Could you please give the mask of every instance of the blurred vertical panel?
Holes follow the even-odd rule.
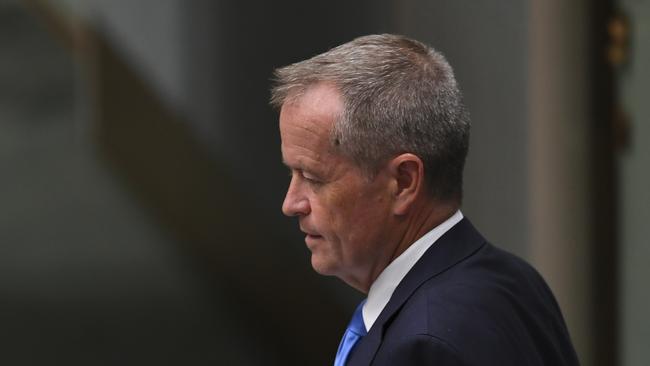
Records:
[[[592,155],[591,170],[592,194],[591,192],[593,245],[593,300],[594,312],[592,316],[594,339],[594,365],[601,366],[620,365],[620,339],[621,341],[619,306],[621,293],[619,284],[620,272],[619,260],[621,251],[619,236],[621,211],[618,203],[620,191],[618,182],[619,168],[616,158],[617,141],[613,123],[616,94],[613,70],[607,55],[610,39],[608,32],[608,24],[614,12],[614,1],[610,0],[592,2],[590,9],[591,22],[590,26],[591,38],[590,63],[592,112],[590,136],[592,143],[590,151]]]
[[[647,283],[650,273],[648,262],[650,255],[648,218],[650,214],[650,146],[650,104],[648,98],[650,91],[650,7],[649,1],[613,0],[616,11],[609,19],[610,23],[609,42],[613,49],[618,48],[621,54],[619,63],[613,63],[613,89],[618,115],[613,114],[610,126],[614,132],[623,131],[619,136],[626,137],[616,147],[615,161],[618,174],[616,184],[619,190],[617,205],[619,211],[617,238],[620,242],[619,275],[615,279],[619,281],[620,296],[617,311],[620,332],[618,364],[625,366],[650,365],[650,317],[647,312],[650,305],[650,290]]]
[[[592,245],[594,237],[591,229],[593,209],[590,200],[593,188],[590,182],[591,146],[590,133],[592,113],[589,90],[590,72],[590,50],[589,7],[585,1],[568,3],[563,1],[531,1],[530,88],[530,160],[529,164],[531,193],[531,236],[532,258],[553,289],[566,318],[573,341],[582,363],[589,365],[594,363],[594,335]]]

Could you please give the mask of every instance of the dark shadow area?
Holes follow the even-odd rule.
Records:
[[[620,213],[618,205],[619,199],[619,175],[616,160],[618,149],[615,102],[617,98],[614,83],[613,66],[607,61],[607,48],[611,42],[607,26],[615,12],[612,0],[594,1],[590,13],[592,35],[591,54],[593,63],[588,65],[591,69],[593,87],[592,94],[593,116],[591,130],[591,167],[593,187],[591,199],[594,207],[593,226],[594,249],[592,259],[593,263],[594,325],[594,358],[596,366],[617,365],[620,359],[619,348],[620,337],[619,308],[619,265],[620,251],[618,219]]]

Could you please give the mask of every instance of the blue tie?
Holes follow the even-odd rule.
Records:
[[[334,366],[345,366],[349,355],[356,344],[361,338],[367,334],[362,315],[362,310],[365,300],[358,305],[346,330],[340,343],[335,359]]]

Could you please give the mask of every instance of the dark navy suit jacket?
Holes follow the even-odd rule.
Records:
[[[469,366],[516,366],[539,365],[551,366],[578,365],[578,361],[559,308],[549,288],[539,274],[529,265],[522,260],[489,244],[465,218],[432,245],[401,282],[369,332],[354,348],[348,360],[347,366],[373,365],[381,366],[435,365],[440,366],[464,365]]]

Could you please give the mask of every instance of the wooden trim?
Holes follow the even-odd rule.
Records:
[[[618,364],[620,332],[619,325],[619,266],[618,219],[619,215],[618,202],[618,170],[616,156],[616,143],[614,126],[616,93],[613,70],[608,61],[607,52],[609,37],[607,30],[608,22],[614,14],[614,2],[610,0],[592,2],[591,26],[592,36],[591,52],[592,96],[593,112],[591,137],[592,141],[591,152],[593,192],[591,199],[593,203],[593,234],[594,240],[593,273],[594,315],[593,319],[595,343],[594,356],[594,366],[608,366]]]

